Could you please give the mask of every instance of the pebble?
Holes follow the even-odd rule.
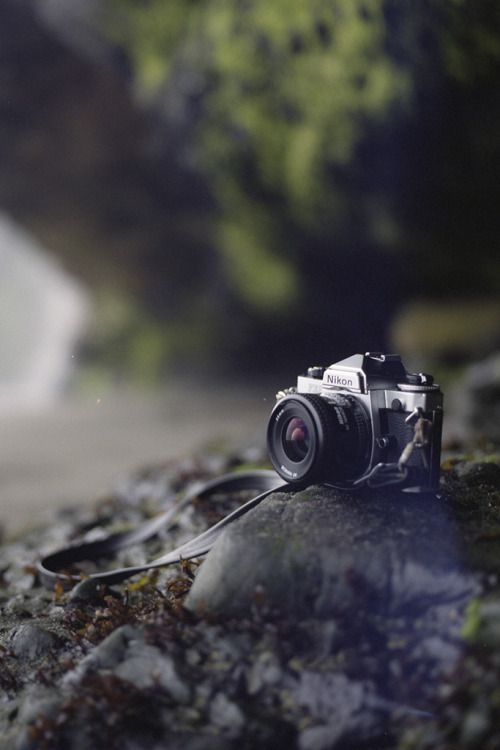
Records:
[[[19,660],[26,661],[31,661],[38,660],[42,657],[51,656],[56,653],[61,644],[61,639],[53,633],[45,629],[34,623],[26,623],[15,628],[8,639],[8,643],[10,650]]]
[[[158,648],[136,641],[130,641],[122,659],[112,670],[113,674],[122,679],[130,682],[140,689],[146,689],[159,686],[165,690],[175,702],[182,704],[189,704],[191,697],[191,691],[188,686],[180,677],[172,658],[162,654]]]
[[[209,714],[211,723],[225,732],[228,737],[235,737],[239,736],[245,724],[245,717],[241,710],[235,703],[231,701],[221,692],[218,692],[211,702]]]
[[[277,655],[269,651],[266,651],[258,656],[252,666],[248,671],[247,676],[247,690],[250,695],[256,695],[266,686],[274,685],[279,683],[283,674]]]
[[[67,673],[64,677],[63,682],[66,686],[80,682],[87,674],[93,671],[106,670],[111,671],[116,665],[122,661],[127,648],[127,644],[134,639],[139,641],[142,639],[141,632],[129,625],[124,625],[115,630],[99,644],[85,657],[81,661],[75,669]]]

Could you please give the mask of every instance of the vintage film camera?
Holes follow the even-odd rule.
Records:
[[[344,489],[353,489],[368,485],[372,486],[399,485],[405,489],[419,491],[438,489],[439,481],[443,396],[438,385],[434,384],[432,376],[422,373],[415,374],[407,372],[398,354],[366,353],[353,355],[328,367],[308,367],[307,374],[298,376],[297,386],[278,393],[276,405],[271,414],[267,432],[268,452],[275,470],[286,481],[299,484],[325,483]]]

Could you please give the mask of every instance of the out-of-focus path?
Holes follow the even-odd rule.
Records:
[[[268,414],[274,402],[273,389],[249,392],[191,388],[176,386],[152,395],[140,394],[129,391],[112,392],[99,399],[62,400],[58,405],[44,411],[0,414],[0,521],[10,536],[21,530],[50,520],[55,508],[78,503],[91,503],[101,494],[112,491],[118,482],[142,466],[192,454],[212,441],[221,440],[239,446],[263,445]]]

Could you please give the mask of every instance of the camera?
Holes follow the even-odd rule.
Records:
[[[398,354],[368,353],[356,354],[326,367],[308,367],[306,375],[298,375],[297,386],[278,392],[276,404],[270,416],[267,432],[268,453],[275,470],[286,482],[300,484],[324,483],[346,490],[370,486],[397,485],[406,490],[420,491],[435,490],[439,484],[443,397],[440,388],[429,374],[407,372]]]

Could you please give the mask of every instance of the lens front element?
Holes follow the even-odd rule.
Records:
[[[270,458],[277,472],[288,481],[297,483],[312,480],[314,470],[323,451],[325,432],[329,433],[328,426],[320,416],[321,411],[326,407],[325,401],[316,396],[296,395],[286,397],[279,401],[272,413],[268,428],[268,449]],[[317,409],[315,401],[320,401]]]
[[[284,451],[291,461],[298,462],[302,461],[306,456],[311,446],[311,440],[309,434],[309,430],[304,420],[298,417],[292,417],[289,421],[285,429],[283,443]]]

